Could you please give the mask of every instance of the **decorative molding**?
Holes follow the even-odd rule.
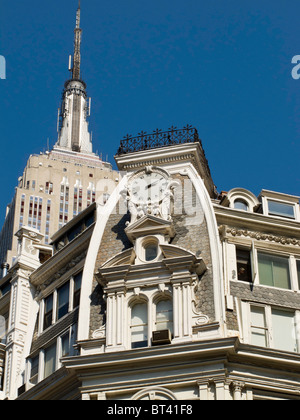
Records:
[[[98,339],[105,338],[106,336],[106,324],[104,325],[98,329],[93,332],[92,337],[94,339]]]
[[[242,229],[232,228],[221,225],[219,228],[220,235],[224,238],[228,236],[237,237],[248,237],[260,241],[260,240],[278,243],[284,245],[289,245],[300,246],[300,240],[295,238],[291,238],[284,236],[279,236],[271,234],[254,231],[250,231],[246,229]]]

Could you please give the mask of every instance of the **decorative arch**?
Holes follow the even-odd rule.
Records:
[[[174,393],[167,389],[162,387],[149,387],[138,392],[130,399],[135,400],[177,400],[177,399]]]
[[[245,189],[241,188],[235,188],[231,190],[230,190],[227,195],[226,197],[221,204],[228,207],[233,208],[235,208],[235,202],[240,201],[238,202],[243,202],[247,205],[248,209],[248,211],[252,212],[254,211],[256,206],[259,205],[259,201],[257,197],[251,192]]]

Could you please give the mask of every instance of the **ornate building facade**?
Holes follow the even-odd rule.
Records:
[[[24,226],[18,233],[20,245],[17,262],[7,274],[12,289],[0,299],[0,311],[6,304],[9,309],[8,334],[3,353],[3,398],[26,400],[51,399],[116,400],[218,400],[299,399],[300,359],[300,234],[299,197],[263,190],[258,198],[241,187],[217,195],[197,130],[189,126],[181,130],[173,128],[168,132],[128,139],[122,142],[115,160],[124,176],[105,205],[95,202],[56,233],[53,238],[53,256],[44,263],[39,262],[42,236]]]

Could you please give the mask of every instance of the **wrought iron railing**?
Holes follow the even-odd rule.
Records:
[[[168,131],[162,132],[162,130],[156,129],[153,133],[149,134],[143,131],[137,136],[133,137],[130,135],[126,135],[123,140],[121,140],[119,149],[116,155],[120,155],[140,151],[158,148],[166,146],[182,144],[187,143],[201,142],[199,138],[198,133],[196,129],[190,125],[188,125],[181,129],[177,129],[177,127],[172,126]]]

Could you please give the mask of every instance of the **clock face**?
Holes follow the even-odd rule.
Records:
[[[132,180],[129,188],[132,200],[136,203],[143,202],[141,203],[146,203],[150,201],[153,203],[157,202],[158,203],[162,200],[168,185],[168,180],[165,176],[158,172],[151,172],[149,173],[143,172],[138,175]]]

